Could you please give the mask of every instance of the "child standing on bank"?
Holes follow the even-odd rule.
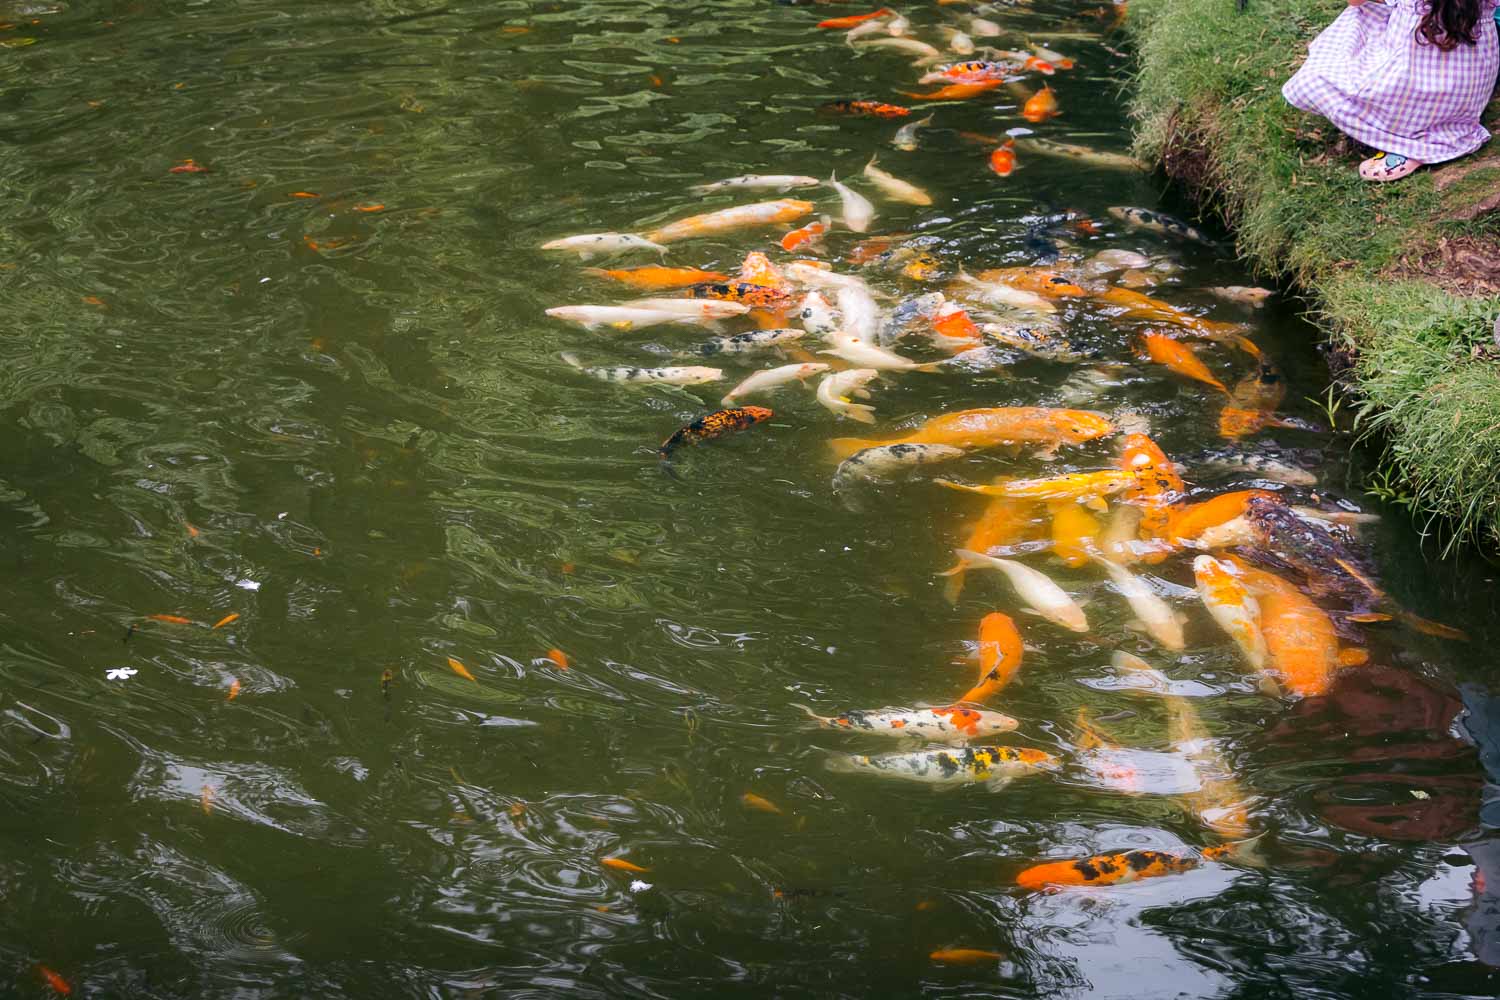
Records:
[[[1283,87],[1284,98],[1295,107],[1324,116],[1345,134],[1381,152],[1359,164],[1360,177],[1377,182],[1400,180],[1425,164],[1444,161],[1471,153],[1491,137],[1479,119],[1494,89],[1500,62],[1495,0],[1348,0],[1349,7],[1311,43],[1306,63]]]

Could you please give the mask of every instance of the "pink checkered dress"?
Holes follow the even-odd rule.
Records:
[[[1427,7],[1425,0],[1393,0],[1385,4],[1372,1],[1347,9],[1311,43],[1305,65],[1283,86],[1283,96],[1295,107],[1324,116],[1346,134],[1380,151],[1396,153],[1430,164],[1471,153],[1491,137],[1480,123],[1480,116],[1495,87],[1500,55],[1494,11],[1498,0],[1481,0],[1481,17],[1476,30],[1477,43],[1445,52],[1417,37],[1416,29]]]

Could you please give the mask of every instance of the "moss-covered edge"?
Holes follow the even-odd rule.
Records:
[[[1352,363],[1340,379],[1353,401],[1359,430],[1378,432],[1385,450],[1377,488],[1411,506],[1421,525],[1452,543],[1500,544],[1500,366],[1492,337],[1500,295],[1458,295],[1452,276],[1411,265],[1446,238],[1500,249],[1500,213],[1461,218],[1500,184],[1500,139],[1478,155],[1495,161],[1473,169],[1470,157],[1445,171],[1426,170],[1396,185],[1372,185],[1359,180],[1352,169],[1360,154],[1337,143],[1338,133],[1327,122],[1287,106],[1279,87],[1303,61],[1307,42],[1345,7],[1344,0],[1248,0],[1244,12],[1231,0],[1131,0],[1127,25],[1139,53],[1131,105],[1139,154],[1162,164],[1234,228],[1241,252],[1259,270],[1294,280],[1313,305],[1323,326]]]

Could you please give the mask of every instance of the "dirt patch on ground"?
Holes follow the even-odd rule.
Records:
[[[1414,248],[1400,264],[1390,269],[1388,273],[1397,278],[1416,278],[1432,283],[1454,295],[1471,296],[1500,294],[1500,238],[1489,236],[1457,236],[1441,238],[1428,245]]]
[[[1163,170],[1173,180],[1185,186],[1190,195],[1202,201],[1209,193],[1212,183],[1213,166],[1207,143],[1200,129],[1186,126],[1179,110],[1172,113],[1167,122],[1165,139],[1161,156]]]

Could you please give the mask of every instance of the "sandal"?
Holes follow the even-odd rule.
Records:
[[[1358,171],[1360,176],[1366,180],[1379,183],[1392,182],[1410,175],[1423,165],[1420,161],[1394,153],[1378,153],[1360,163]]]

